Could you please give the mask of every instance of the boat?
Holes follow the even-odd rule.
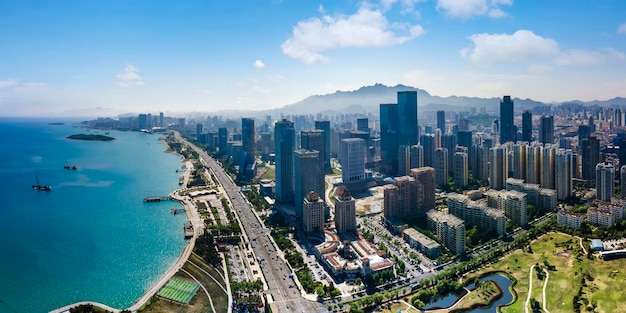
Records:
[[[36,180],[37,184],[32,186],[32,187],[34,190],[43,191],[51,191],[52,189],[52,187],[48,185],[40,185],[38,179],[37,175],[36,177]]]
[[[77,170],[77,167],[75,165],[71,165],[67,164],[67,161],[65,165],[64,164],[64,169],[71,170]]]

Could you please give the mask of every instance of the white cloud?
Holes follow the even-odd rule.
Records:
[[[414,70],[409,72],[408,72],[403,75],[403,83],[407,85],[414,86],[418,88],[425,89],[431,91],[436,88],[435,86],[440,85],[445,79],[439,76],[436,76],[429,72],[424,70]]]
[[[117,82],[118,86],[122,87],[127,88],[141,87],[146,85],[145,81],[143,77],[139,75],[139,69],[130,64],[125,67],[123,71],[119,72],[116,76],[117,78]]]
[[[552,71],[552,67],[546,64],[531,64],[528,68],[528,73],[532,75],[541,76],[546,74]]]
[[[569,50],[564,52],[555,60],[558,65],[594,65],[602,63],[607,61],[614,60],[625,60],[626,56],[624,53],[611,48],[607,48],[597,51],[591,51],[576,49]]]
[[[484,92],[488,94],[510,94],[515,91],[515,87],[511,83],[507,82],[481,82],[476,85],[476,89]]]
[[[312,18],[298,22],[294,28],[291,38],[287,39],[281,46],[283,53],[288,56],[308,64],[328,61],[328,57],[324,56],[321,52],[338,48],[353,47],[361,48],[372,47],[387,47],[400,44],[417,37],[425,33],[420,25],[395,24],[391,25],[385,16],[378,10],[374,10],[363,4],[355,14],[347,16],[343,15],[333,16],[325,15],[320,18]]]
[[[476,64],[488,64],[504,62],[515,62],[526,61],[550,58],[558,55],[559,51],[558,43],[554,40],[536,35],[531,31],[525,30],[517,30],[513,35],[503,34],[475,34],[469,37],[475,46],[461,50],[461,55]]]
[[[0,88],[3,88],[17,86],[20,82],[21,81],[17,79],[7,78],[9,79],[0,80]]]
[[[508,15],[501,8],[502,5],[512,5],[512,0],[490,0],[492,1],[484,0],[438,0],[437,5],[437,10],[443,11],[448,16],[455,18],[466,19],[477,16],[487,15],[493,18],[500,18]]]
[[[617,31],[618,34],[626,34],[626,23],[622,23],[624,24],[620,24]]]
[[[254,67],[259,70],[263,70],[267,67],[266,66],[261,60],[256,60],[254,63]]]
[[[278,83],[282,81],[284,78],[284,77],[278,74],[268,74],[270,75],[266,75],[266,79],[270,82],[274,83]]]

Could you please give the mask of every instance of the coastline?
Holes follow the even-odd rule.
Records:
[[[152,285],[149,289],[144,292],[142,296],[133,303],[129,308],[121,309],[114,308],[107,305],[93,301],[83,301],[77,302],[49,311],[49,313],[64,313],[77,306],[85,304],[89,304],[114,313],[119,313],[124,310],[128,310],[132,312],[137,312],[145,306],[156,294],[182,267],[186,263],[194,249],[196,240],[199,234],[200,229],[204,230],[202,222],[202,227],[198,227],[198,222],[203,220],[198,216],[193,204],[179,194],[185,187],[192,169],[191,162],[187,160],[179,153],[175,150],[171,148],[165,139],[161,136],[160,140],[166,147],[163,153],[172,153],[181,157],[181,163],[186,163],[185,170],[183,174],[185,178],[185,184],[181,188],[173,190],[169,195],[172,201],[177,201],[183,205],[187,219],[193,224],[194,235],[185,246],[175,263],[161,276],[157,282]]]

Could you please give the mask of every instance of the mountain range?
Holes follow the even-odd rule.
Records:
[[[397,103],[397,91],[417,91],[418,97],[418,110],[423,112],[440,110],[453,111],[468,111],[471,107],[478,108],[485,107],[487,111],[498,112],[501,98],[484,98],[460,96],[452,96],[446,97],[434,96],[421,89],[404,85],[388,86],[381,84],[377,84],[370,86],[365,86],[353,91],[337,91],[331,94],[310,96],[293,104],[264,112],[274,115],[283,114],[313,114],[320,113],[324,114],[337,113],[378,112],[380,103]],[[515,110],[517,114],[523,110],[532,109],[539,106],[554,106],[566,103],[575,105],[590,106],[594,105],[605,106],[626,106],[626,98],[617,97],[609,100],[596,100],[586,102],[575,100],[559,103],[545,103],[529,99],[514,98]]]

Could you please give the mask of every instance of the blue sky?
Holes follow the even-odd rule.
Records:
[[[353,89],[377,83],[411,85],[440,96],[456,95],[500,98],[503,94],[549,102],[555,101],[607,99],[626,94],[626,1],[590,1],[438,0],[321,1],[288,0],[222,1],[0,1],[0,116],[43,115],[98,107],[137,112],[209,112],[225,109],[262,109],[280,107],[313,95]]]

